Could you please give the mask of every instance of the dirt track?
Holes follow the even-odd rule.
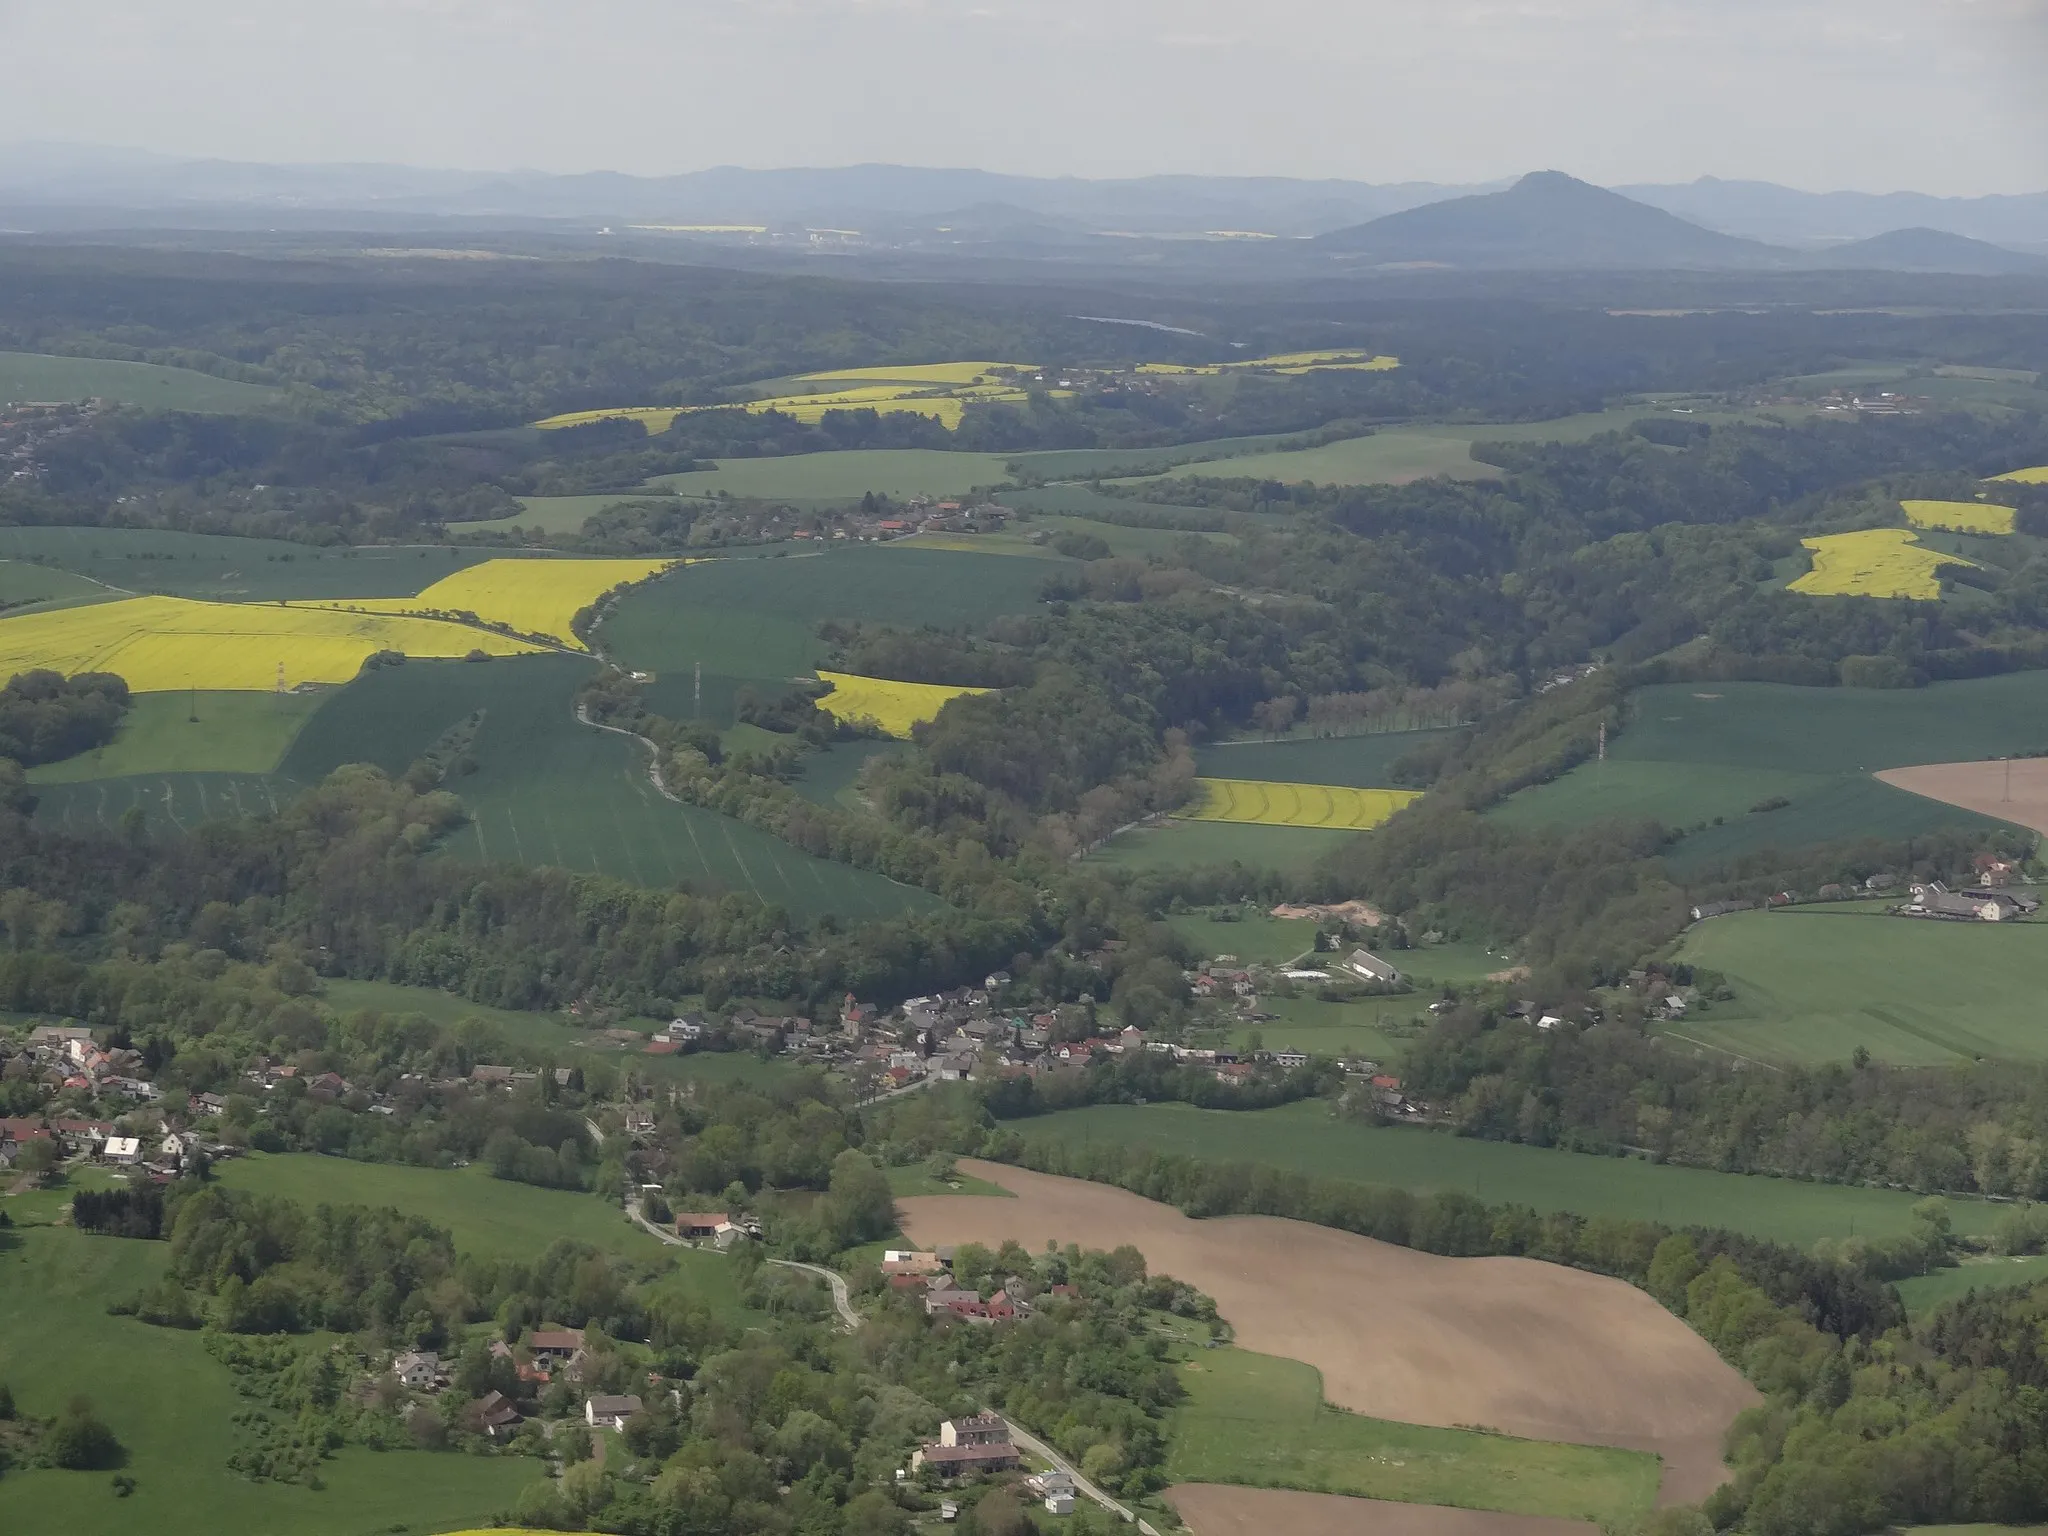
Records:
[[[1377,1501],[1324,1494],[1203,1484],[1182,1484],[1164,1492],[1195,1536],[1269,1536],[1277,1530],[1292,1536],[1418,1536],[1597,1536],[1597,1526],[1579,1521]]]
[[[1511,1258],[1447,1259],[1296,1221],[1250,1216],[1193,1221],[1173,1209],[1111,1187],[965,1160],[962,1169],[1016,1192],[1015,1201],[969,1196],[914,1197],[899,1202],[904,1232],[920,1244],[1017,1241],[1035,1251],[1051,1240],[1104,1249],[1135,1243],[1154,1270],[1172,1274],[1211,1295],[1246,1349],[1302,1360],[1322,1370],[1327,1399],[1359,1413],[1398,1421],[1448,1427],[1480,1425],[1518,1436],[1655,1451],[1666,1459],[1661,1501],[1696,1502],[1723,1479],[1720,1444],[1728,1423],[1758,1395],[1694,1333],[1645,1294],[1622,1282],[1536,1261]]]
[[[1881,771],[1875,775],[1880,781],[1923,796],[2048,834],[2048,758],[2026,758],[2013,760],[1922,765]]]

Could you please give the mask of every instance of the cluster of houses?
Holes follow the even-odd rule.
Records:
[[[1973,867],[1976,883],[1955,891],[1940,882],[1917,882],[1907,886],[1907,899],[1890,909],[1894,915],[1933,920],[1999,922],[2033,915],[2041,908],[2038,899],[2011,888],[2021,873],[2012,861],[1987,853],[1976,856]],[[1902,882],[1898,874],[1883,870],[1857,882],[1828,882],[1809,895],[1786,890],[1772,893],[1762,900],[1734,899],[1703,902],[1689,909],[1694,923],[1742,911],[1779,908],[1811,902],[1833,902],[1864,899],[1897,891]]]
[[[2033,915],[2041,906],[2037,899],[2002,886],[1978,886],[1952,892],[1939,882],[1912,885],[1908,900],[1893,909],[1896,915],[1945,921],[2000,922]]]
[[[563,1328],[530,1330],[517,1351],[498,1339],[491,1346],[493,1356],[514,1361],[520,1381],[539,1389],[558,1379],[580,1385],[593,1366],[582,1329]],[[387,1372],[404,1389],[430,1395],[444,1391],[451,1385],[447,1365],[435,1351],[411,1350],[395,1355]],[[494,1439],[508,1438],[525,1419],[516,1402],[495,1389],[470,1406],[469,1415],[478,1431]],[[645,1410],[642,1397],[636,1394],[591,1393],[584,1397],[582,1415],[587,1426],[619,1430],[629,1419]],[[660,1383],[660,1377],[650,1375],[650,1386]]]
[[[92,1030],[83,1027],[46,1025],[31,1030],[23,1055],[28,1076],[50,1090],[83,1090],[98,1098],[118,1098],[145,1105],[161,1098],[160,1089],[143,1077],[143,1056],[133,1049],[102,1047],[95,1042]]]
[[[983,1299],[977,1290],[959,1285],[951,1272],[953,1252],[949,1247],[932,1250],[887,1250],[880,1267],[891,1293],[921,1298],[926,1316],[950,1318],[985,1326],[1016,1321],[1032,1314],[1028,1287],[1020,1277],[1009,1276],[993,1296]],[[1057,1286],[1048,1295],[1073,1296],[1072,1287]]]
[[[80,402],[10,402],[0,405],[0,466],[4,466],[6,480],[29,481],[38,478],[43,470],[42,451],[54,441],[83,429],[104,407],[104,400],[91,399]]]
[[[942,1422],[936,1440],[921,1445],[911,1456],[910,1472],[928,1471],[948,1481],[965,1475],[1015,1471],[1022,1465],[1018,1447],[1012,1441],[1010,1425],[997,1413],[987,1412]],[[1056,1467],[1027,1478],[1023,1484],[1052,1516],[1072,1515],[1077,1491],[1074,1476]],[[954,1506],[944,1505],[941,1519],[951,1519],[945,1512]]]

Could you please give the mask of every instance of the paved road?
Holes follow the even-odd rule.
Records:
[[[788,1260],[774,1259],[769,1263],[809,1273],[827,1281],[831,1289],[835,1307],[848,1332],[859,1329],[862,1320],[852,1307],[847,1282],[838,1273],[822,1266]]]
[[[1038,1456],[1073,1479],[1076,1490],[1127,1523],[1135,1523],[1143,1536],[1159,1536],[1154,1528],[1080,1474],[1079,1470],[1048,1445],[1016,1422],[1006,1418],[1013,1442],[1020,1447]]]
[[[639,1199],[635,1197],[627,1200],[625,1207],[627,1214],[647,1231],[665,1244],[673,1246],[688,1246],[687,1242],[672,1231],[650,1220],[645,1216]]]

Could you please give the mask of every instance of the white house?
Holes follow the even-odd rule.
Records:
[[[103,1154],[106,1160],[111,1163],[130,1165],[140,1162],[140,1138],[116,1136],[107,1138]]]
[[[616,1430],[622,1428],[626,1420],[642,1411],[642,1400],[636,1395],[594,1395],[586,1400],[585,1411],[586,1423],[591,1427],[602,1427]]]
[[[418,1390],[433,1387],[440,1369],[437,1353],[429,1351],[408,1351],[395,1356],[391,1368],[392,1374],[407,1388]]]

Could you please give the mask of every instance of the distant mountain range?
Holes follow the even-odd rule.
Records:
[[[1013,252],[1093,245],[1128,237],[1230,237],[1348,264],[1564,268],[1857,268],[1994,275],[2048,270],[2048,194],[1945,199],[1918,194],[1809,193],[1761,182],[1715,180],[1602,189],[1553,171],[1481,186],[1253,177],[1034,178],[971,170],[874,165],[766,170],[724,167],[668,177],[527,172],[491,173],[372,164],[285,165],[190,159],[89,145],[0,145],[0,230],[55,231],[121,227],[399,229],[456,221],[475,226],[763,226],[774,231],[855,230],[875,244],[1005,248]]]

